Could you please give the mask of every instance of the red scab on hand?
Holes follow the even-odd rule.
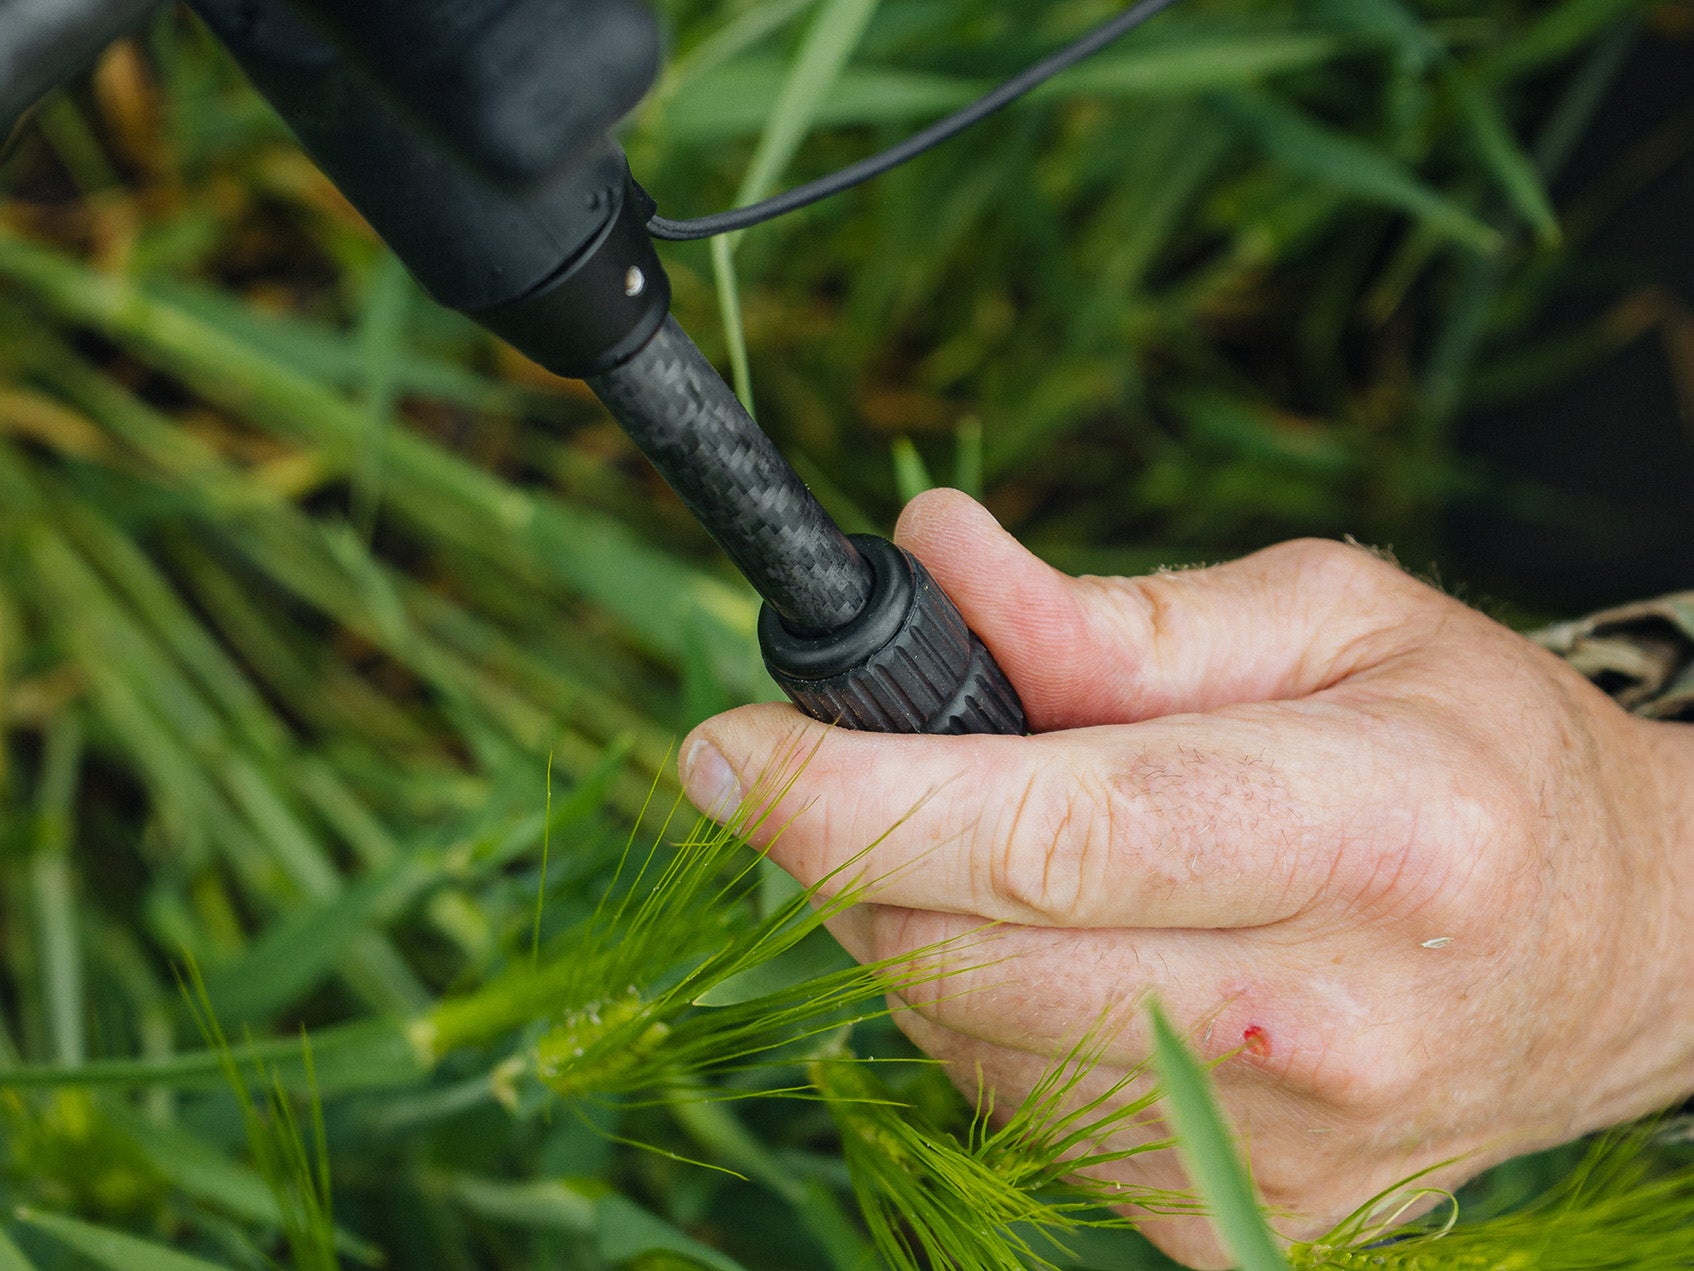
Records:
[[[1272,1052],[1272,1042],[1269,1033],[1262,1027],[1255,1024],[1246,1028],[1243,1033],[1243,1048],[1248,1055],[1261,1059],[1269,1057]]]

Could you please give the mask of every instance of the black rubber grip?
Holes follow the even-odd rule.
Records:
[[[816,719],[860,730],[895,733],[1022,735],[1028,728],[1017,693],[980,639],[969,629],[956,606],[915,557],[886,540],[872,536],[853,536],[851,541],[873,573],[872,596],[856,619],[828,635],[797,635],[768,604],[761,614],[759,632],[766,665],[775,680],[801,709]]]

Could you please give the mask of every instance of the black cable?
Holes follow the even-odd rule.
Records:
[[[747,229],[809,206],[875,178],[945,142],[1101,50],[1171,6],[1177,0],[1142,0],[1123,13],[1106,21],[1082,37],[1039,62],[971,104],[889,148],[827,176],[739,209],[690,220],[673,220],[654,215],[647,224],[653,238],[671,241],[693,241]]]

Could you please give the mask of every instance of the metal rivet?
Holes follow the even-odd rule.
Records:
[[[646,290],[646,279],[642,270],[638,267],[632,266],[626,274],[625,283],[625,293],[628,298],[638,298]]]

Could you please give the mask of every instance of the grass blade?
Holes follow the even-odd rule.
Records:
[[[115,1271],[222,1271],[216,1264],[125,1233],[61,1215],[47,1214],[24,1209],[17,1213],[18,1220],[42,1232],[61,1245],[98,1266]]]
[[[1278,76],[1319,67],[1360,48],[1362,39],[1310,32],[1191,32],[1179,39],[1129,48],[1080,66],[1031,94],[1031,101],[1074,101],[1080,99],[1169,99],[1257,84]],[[810,103],[812,127],[920,126],[969,103],[993,87],[992,81],[875,64],[844,68],[827,96]],[[758,132],[784,102],[790,69],[777,57],[746,57],[727,64],[681,88],[665,108],[661,132],[673,144],[711,144]]]
[[[670,1254],[689,1264],[715,1271],[746,1271],[742,1264],[688,1236],[676,1227],[619,1195],[603,1197],[595,1207],[600,1249],[609,1261],[622,1264],[648,1258],[659,1260]]]
[[[320,1031],[313,1044],[317,1083],[327,1097],[343,1092],[395,1088],[411,1085],[429,1074],[435,1059],[422,1051],[404,1023],[381,1020],[365,1020]],[[126,1088],[159,1087],[187,1090],[223,1089],[226,1084],[223,1056],[214,1050],[197,1050],[153,1058],[92,1060],[74,1068],[41,1065],[16,1067],[0,1071],[0,1090],[52,1087],[79,1088],[105,1087]],[[307,1085],[297,1037],[240,1044],[232,1049],[239,1064],[263,1064],[282,1077],[291,1089],[303,1090]]]
[[[667,67],[652,99],[660,103],[666,102],[684,86],[726,64],[738,64],[744,60],[741,55],[815,5],[819,0],[777,0],[753,8],[731,19],[694,47],[673,58]]]
[[[1288,1264],[1279,1251],[1255,1197],[1246,1168],[1239,1157],[1210,1088],[1210,1081],[1156,1003],[1149,1007],[1155,1045],[1154,1062],[1165,1096],[1164,1110],[1175,1131],[1178,1152],[1210,1210],[1217,1232],[1243,1271],[1286,1271]]]
[[[1294,175],[1327,184],[1352,196],[1406,212],[1448,237],[1480,252],[1492,252],[1500,246],[1500,234],[1449,197],[1426,185],[1406,166],[1362,142],[1324,127],[1305,116],[1266,97],[1230,96],[1222,106],[1228,115],[1240,122],[1274,160]]]
[[[770,114],[738,195],[738,202],[754,201],[772,192],[813,127],[877,8],[879,0],[829,0],[810,27],[798,56],[793,63]]]
[[[1646,0],[1565,0],[1540,12],[1531,26],[1497,54],[1491,69],[1504,78],[1516,78],[1568,56],[1631,15],[1647,9]]]
[[[895,484],[902,503],[909,502],[920,494],[935,488],[938,484],[914,443],[908,437],[900,437],[894,441],[892,451]]]
[[[36,1271],[35,1264],[30,1261],[4,1231],[0,1229],[0,1271]]]
[[[830,0],[813,22],[771,112],[736,199],[738,205],[753,202],[770,193],[814,125],[817,115],[864,33],[879,0]],[[736,392],[750,413],[754,408],[744,326],[733,259],[739,235],[719,238],[712,243],[712,263],[730,351]]]
[[[30,866],[32,898],[36,909],[43,992],[55,1062],[72,1068],[85,1058],[86,984],[72,860],[73,830],[83,746],[81,720],[75,713],[61,716],[48,731],[37,814],[35,853]]]
[[[1555,248],[1563,238],[1561,228],[1540,171],[1512,133],[1494,98],[1483,89],[1473,77],[1454,67],[1447,79],[1480,158],[1524,221],[1533,229],[1542,248]]]

